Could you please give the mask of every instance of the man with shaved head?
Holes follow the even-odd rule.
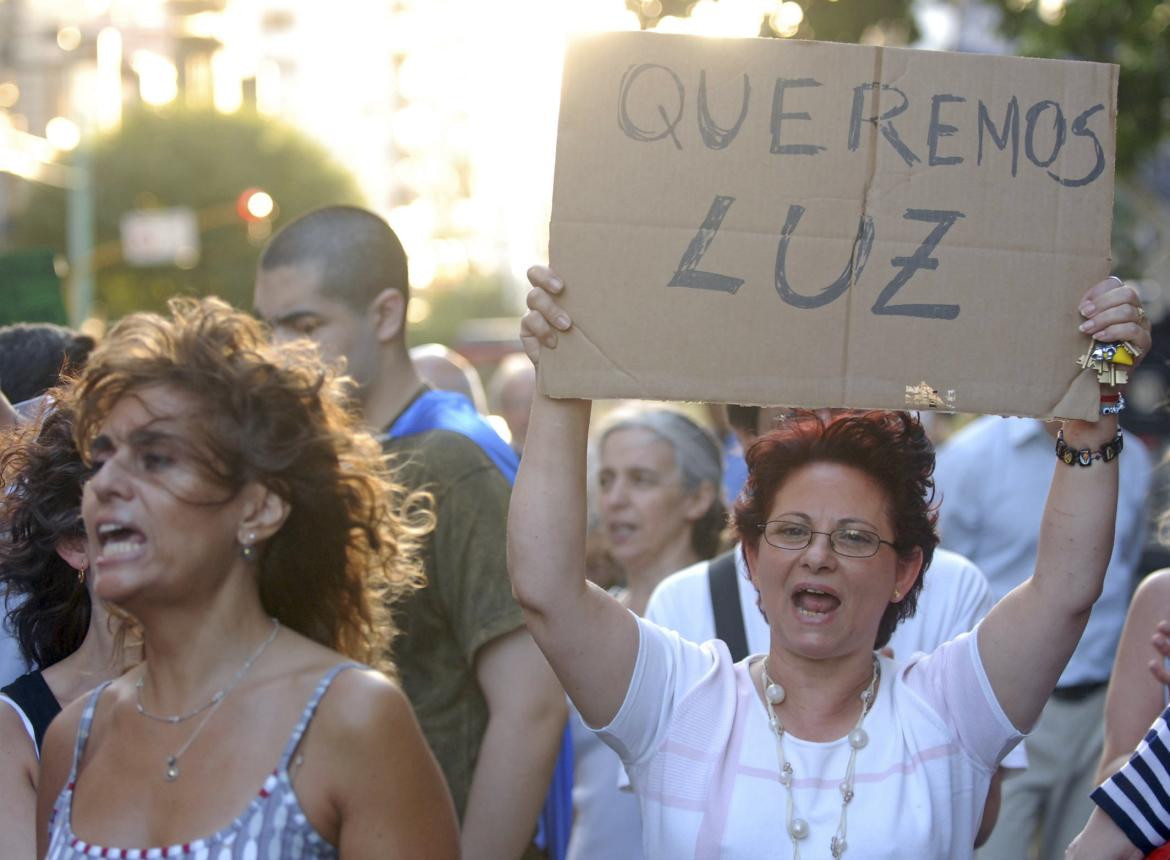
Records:
[[[397,477],[410,490],[425,490],[433,496],[437,524],[423,551],[427,585],[395,609],[403,634],[395,646],[395,661],[427,738],[447,778],[461,819],[463,856],[485,858],[541,857],[531,842],[555,762],[566,717],[563,691],[528,633],[511,594],[505,559],[506,516],[516,456],[462,396],[425,386],[412,363],[404,338],[409,291],[407,257],[394,231],[378,215],[356,207],[334,206],[310,212],[278,231],[261,255],[254,293],[255,310],[279,340],[306,337],[315,341],[328,361],[342,361],[367,424],[400,466]]]

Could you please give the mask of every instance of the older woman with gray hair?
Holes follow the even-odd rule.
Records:
[[[722,454],[715,437],[681,412],[662,407],[624,407],[610,414],[595,435],[594,503],[610,554],[624,575],[624,586],[613,593],[631,611],[641,616],[654,588],[670,574],[718,553],[727,515],[721,498]],[[569,860],[599,857],[642,858],[641,818],[635,796],[617,789],[621,766],[619,757],[586,728],[575,708],[570,717],[575,752],[574,823],[568,851]]]

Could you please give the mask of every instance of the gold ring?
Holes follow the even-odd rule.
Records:
[[[1140,325],[1145,324],[1144,323],[1148,317],[1146,312],[1143,306],[1139,305],[1137,307],[1137,323]]]

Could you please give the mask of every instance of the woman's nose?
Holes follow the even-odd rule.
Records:
[[[124,469],[117,457],[112,456],[96,466],[93,473],[86,482],[86,488],[90,491],[99,499],[124,492],[126,477]]]
[[[820,532],[813,532],[809,543],[802,552],[805,559],[819,566],[828,566],[836,562],[837,555],[831,545],[830,535]]]

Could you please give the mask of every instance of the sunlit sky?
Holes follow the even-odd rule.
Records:
[[[525,268],[546,255],[561,68],[566,41],[582,31],[638,29],[637,17],[619,0],[336,0],[227,0],[222,13],[206,13],[182,19],[187,34],[211,36],[223,44],[207,71],[217,108],[231,112],[241,104],[241,81],[255,77],[258,107],[309,132],[358,178],[371,207],[387,217],[401,237],[412,261],[412,279],[417,287],[459,279],[471,269],[509,272],[519,285]],[[162,105],[176,97],[178,76],[163,35],[172,27],[164,0],[36,0],[34,14],[60,26],[58,41],[64,51],[77,34],[70,25],[92,30],[98,21],[108,51],[118,52],[138,76],[141,99]],[[782,0],[700,0],[687,19],[664,18],[659,30],[710,36],[755,36],[765,16],[779,35],[794,35],[803,15],[799,4]],[[920,18],[929,48],[954,45],[956,23],[942,3],[922,1]],[[91,98],[102,75],[74,94],[74,111],[104,100]],[[68,123],[28,130],[70,141]],[[100,122],[117,122],[116,104],[112,112]],[[1064,0],[1043,0],[1043,5],[1059,7]],[[112,66],[117,88],[118,55]]]

